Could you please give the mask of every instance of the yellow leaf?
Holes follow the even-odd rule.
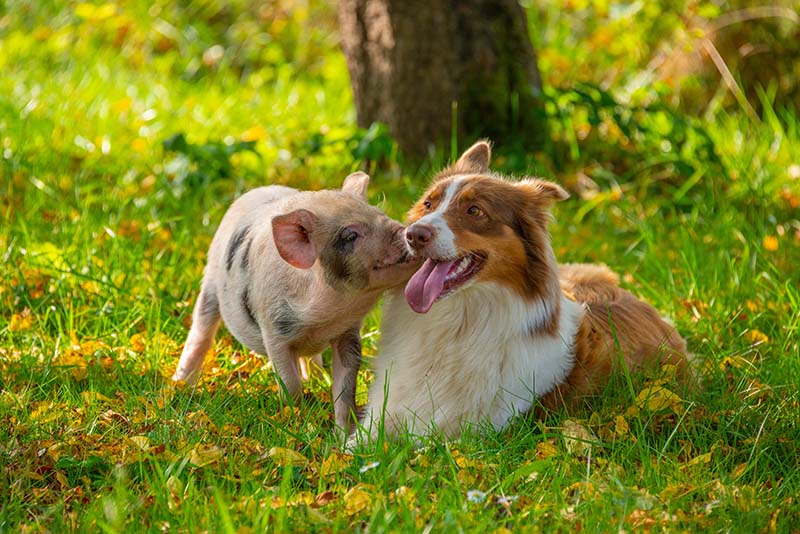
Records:
[[[150,440],[145,436],[140,435],[136,436],[133,436],[128,439],[142,451],[146,451],[150,449]]]
[[[675,414],[680,413],[681,403],[681,398],[677,395],[666,388],[661,386],[649,386],[641,390],[637,396],[636,401],[636,407],[656,412],[657,411],[672,410]],[[632,409],[627,411],[631,413]]]
[[[349,466],[352,461],[353,457],[350,455],[337,452],[334,452],[325,459],[319,469],[319,473],[321,477],[325,478],[333,476],[342,471]]]
[[[730,477],[734,480],[735,480],[741,477],[747,469],[748,465],[747,463],[742,463],[738,465],[737,465],[731,473]]]
[[[224,455],[224,449],[221,448],[215,445],[206,445],[198,444],[189,452],[189,460],[195,467],[202,467],[213,463],[219,460]]]
[[[88,390],[84,390],[81,394],[85,404],[90,405],[95,403],[102,402],[109,403],[114,401],[101,393],[94,391]]]
[[[682,468],[689,467],[702,464],[706,464],[710,462],[712,455],[712,451],[704,454],[699,455],[686,462],[681,466]]]
[[[617,415],[614,420],[615,425],[614,432],[616,436],[622,436],[626,435],[629,431],[629,426],[626,420],[622,415]]]
[[[769,337],[758,329],[751,329],[745,333],[745,338],[749,341],[755,344],[765,344],[769,342]]]
[[[96,281],[92,280],[87,280],[80,284],[81,288],[88,293],[96,295],[100,293],[100,285]]]
[[[8,328],[9,331],[14,332],[22,331],[30,329],[32,325],[32,319],[29,310],[27,310],[21,314],[13,314],[10,321]]]
[[[544,459],[558,454],[558,450],[550,441],[544,441],[537,444],[535,449],[536,451],[536,459]]]
[[[778,250],[779,246],[778,240],[775,236],[769,235],[771,236],[765,236],[762,244],[764,249],[768,251],[774,251]]]
[[[268,455],[277,465],[282,466],[290,465],[295,466],[305,465],[307,458],[298,452],[291,449],[280,447],[273,447],[269,450]]]
[[[146,337],[144,333],[138,333],[133,335],[130,339],[130,344],[132,349],[137,352],[144,352],[146,347],[145,343]]]
[[[587,428],[580,424],[572,420],[567,419],[562,424],[562,434],[564,438],[566,448],[569,453],[576,456],[584,456],[590,451],[595,438]]]
[[[366,509],[371,505],[372,497],[368,492],[364,491],[363,486],[359,484],[348,491],[343,498],[345,505],[345,513],[348,515],[354,515]]]

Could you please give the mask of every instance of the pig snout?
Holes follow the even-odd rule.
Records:
[[[405,229],[401,224],[392,222],[394,223],[384,235],[384,245],[381,247],[380,256],[377,261],[375,267],[380,268],[386,267],[407,262],[411,257],[405,245]]]
[[[384,248],[384,257],[381,262],[383,265],[392,265],[406,261],[408,256],[406,248],[404,244],[404,227],[399,224],[395,224],[389,235],[386,246]]]

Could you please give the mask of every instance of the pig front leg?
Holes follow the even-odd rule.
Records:
[[[172,381],[185,381],[189,383],[195,383],[199,375],[205,356],[213,344],[214,338],[219,327],[221,319],[218,300],[214,288],[209,284],[204,284],[196,302],[193,312],[192,325],[186,341],[175,373]]]
[[[302,396],[302,383],[298,365],[298,356],[295,351],[291,349],[287,343],[264,336],[264,344],[267,350],[268,356],[274,370],[282,381],[281,396],[283,400],[299,401]]]
[[[335,422],[337,426],[337,430],[342,438],[346,438],[349,434],[356,419],[355,408],[355,398],[357,374],[360,367],[362,356],[360,333],[360,325],[357,325],[343,334],[332,343],[333,355],[333,391]]]

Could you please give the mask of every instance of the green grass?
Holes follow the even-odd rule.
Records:
[[[553,90],[554,138],[548,151],[498,154],[499,169],[535,171],[566,184],[577,194],[557,207],[552,239],[560,261],[602,261],[623,275],[624,285],[672,318],[703,365],[703,387],[662,409],[637,406],[635,396],[653,384],[639,380],[610,387],[589,412],[551,414],[544,422],[522,417],[504,431],[471,432],[455,443],[433,439],[416,448],[412,438],[369,446],[353,456],[339,454],[332,432],[332,409],[324,378],[310,385],[311,399],[298,411],[280,405],[265,358],[247,352],[224,331],[218,337],[215,359],[197,388],[175,389],[169,384],[199,286],[206,248],[227,205],[244,189],[271,182],[306,188],[333,187],[362,163],[372,170],[371,198],[400,218],[441,161],[410,167],[401,163],[384,134],[356,129],[346,68],[330,32],[336,27],[330,8],[314,2],[291,10],[272,9],[264,19],[244,1],[227,8],[208,3],[137,3],[109,14],[74,4],[10,2],[0,13],[0,259],[0,532],[31,531],[386,531],[666,531],[797,532],[800,519],[800,345],[800,225],[796,202],[800,192],[800,119],[763,91],[764,121],[756,124],[737,111],[719,110],[699,125],[712,141],[721,163],[686,153],[672,160],[657,151],[676,132],[649,110],[625,140],[615,133],[613,113],[598,105],[600,122],[585,139],[577,135],[595,103],[573,103],[570,91]],[[163,149],[161,142],[180,132],[218,168]],[[563,25],[548,8],[547,59],[568,52]],[[215,151],[238,141],[255,141],[254,150],[231,155],[229,173]],[[377,350],[379,313],[368,317],[364,344],[368,355]],[[203,52],[218,42],[226,48],[219,62],[202,63]],[[381,164],[361,161],[368,151],[389,156]],[[579,174],[589,176],[598,187],[580,192]],[[361,397],[369,376],[363,371]]]

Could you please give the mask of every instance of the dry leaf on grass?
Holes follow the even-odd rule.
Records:
[[[212,444],[212,445],[197,444],[189,453],[189,462],[196,467],[203,467],[216,462],[224,455],[224,449]]]
[[[306,464],[307,460],[305,456],[298,452],[291,449],[280,447],[273,447],[268,451],[268,456],[278,465],[282,467],[289,465],[294,466],[302,466]]]

